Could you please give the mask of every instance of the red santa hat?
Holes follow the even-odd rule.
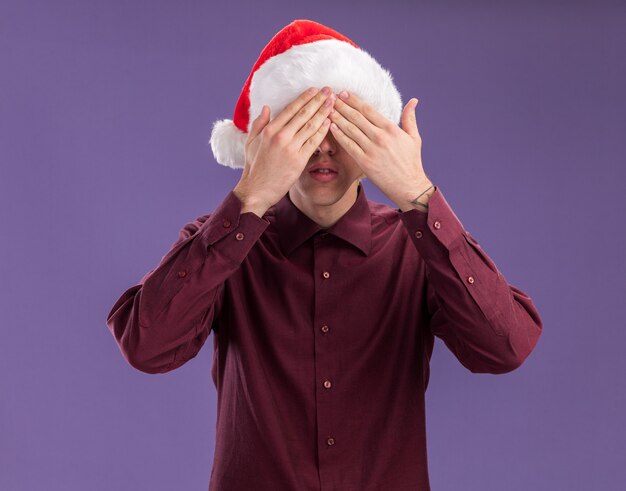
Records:
[[[279,31],[263,49],[244,85],[236,105],[233,120],[225,119],[214,122],[210,139],[210,143],[214,157],[219,164],[233,168],[243,168],[245,164],[244,146],[252,121],[258,117],[264,105],[270,106],[272,119],[309,86],[321,87],[328,85],[335,94],[345,89],[374,106],[382,115],[399,124],[403,107],[400,94],[393,82],[392,75],[369,54],[339,32],[316,22],[308,20],[295,20]]]

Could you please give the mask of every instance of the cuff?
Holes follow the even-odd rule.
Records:
[[[199,230],[201,241],[207,250],[211,247],[219,250],[220,254],[237,263],[241,263],[252,247],[270,224],[270,222],[252,212],[241,213],[242,202],[231,190],[222,202],[209,217]]]
[[[463,237],[464,227],[446,200],[439,186],[435,186],[435,190],[429,199],[427,211],[421,211],[417,209],[413,209],[403,212],[398,207],[397,210],[412,240],[423,257],[440,257],[453,247],[456,242]]]

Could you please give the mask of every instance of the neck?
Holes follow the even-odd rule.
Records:
[[[353,205],[357,199],[359,182],[355,181],[353,185],[349,187],[342,197],[336,202],[329,204],[317,204],[306,198],[292,188],[289,192],[289,197],[294,205],[304,214],[323,228],[328,228],[335,224]]]

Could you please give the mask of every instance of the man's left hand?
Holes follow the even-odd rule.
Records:
[[[372,106],[366,103],[351,92],[346,99],[340,92],[334,105],[335,111],[328,116],[333,123],[330,130],[337,141],[356,162],[368,178],[390,199],[400,207],[405,208],[407,204],[432,184],[424,172],[421,157],[421,139],[417,126],[415,112],[418,100],[414,98],[410,99],[403,109],[401,121],[402,128],[381,114]]]

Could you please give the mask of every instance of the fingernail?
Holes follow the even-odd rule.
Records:
[[[344,90],[339,93],[339,97],[344,100],[348,98],[349,96],[348,92]]]
[[[329,87],[325,87],[320,91],[325,95],[329,95],[330,93],[330,89]]]

